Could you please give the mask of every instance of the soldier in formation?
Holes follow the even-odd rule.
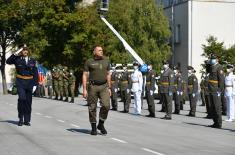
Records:
[[[198,80],[196,76],[195,77],[195,72],[196,72],[192,66],[189,66],[187,67],[188,71],[188,93],[190,104],[190,111],[188,115],[188,116],[195,117],[196,109],[197,102],[198,86]]]

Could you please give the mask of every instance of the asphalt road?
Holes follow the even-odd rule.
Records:
[[[30,127],[26,126],[21,127],[17,126],[18,121],[16,105],[17,96],[9,95],[0,95],[0,155],[90,155],[178,155],[235,155],[235,122],[227,122],[223,121],[223,129],[214,129],[206,126],[212,124],[212,120],[205,119],[205,107],[197,106],[196,118],[188,117],[184,115],[188,114],[189,106],[187,102],[181,115],[173,115],[173,120],[160,120],[165,114],[161,112],[156,112],[157,118],[148,118],[143,116],[148,114],[146,102],[144,102],[144,109],[141,116],[134,116],[132,107],[130,114],[124,114],[119,112],[111,111],[109,113],[108,119],[105,124],[108,134],[107,136],[98,135],[94,136],[90,136],[90,125],[88,121],[88,112],[85,101],[80,97],[75,99],[76,104],[71,104],[64,102],[46,99],[47,98],[33,98],[32,122]],[[118,111],[123,110],[123,104],[119,103]],[[160,105],[157,104],[156,111],[160,111]],[[223,116],[223,120],[227,119]]]

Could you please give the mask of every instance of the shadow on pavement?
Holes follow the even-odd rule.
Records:
[[[76,133],[76,132],[85,134],[89,134],[90,135],[91,130],[85,129],[69,128],[71,129],[65,129],[68,131]]]
[[[185,124],[192,125],[201,126],[209,128],[213,128],[211,127],[210,127],[207,125],[200,124],[194,123],[182,122]],[[217,130],[223,130],[228,131],[235,132],[235,130],[226,128],[222,128]],[[215,127],[214,129],[216,129]]]
[[[7,123],[15,125],[18,125],[18,121],[8,120],[4,120],[6,121],[0,121],[2,123]]]

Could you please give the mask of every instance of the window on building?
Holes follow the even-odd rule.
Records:
[[[181,27],[180,24],[177,24],[175,28],[175,43],[180,43],[180,39],[181,41],[180,37],[181,39],[181,29],[180,31]]]

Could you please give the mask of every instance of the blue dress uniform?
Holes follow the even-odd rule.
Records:
[[[38,73],[35,60],[31,58],[28,58],[28,60],[27,64],[25,58],[21,56],[17,56],[13,54],[6,60],[7,65],[8,64],[14,64],[16,68],[16,85],[19,97],[18,100],[18,112],[19,122],[24,122],[25,125],[29,124],[30,125],[29,123],[31,119],[31,115],[32,95],[33,86],[37,86],[38,84]]]

